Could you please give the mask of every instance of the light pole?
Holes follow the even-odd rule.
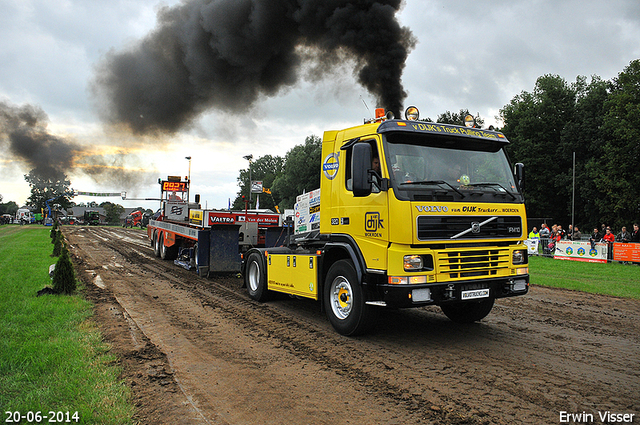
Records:
[[[576,162],[576,155],[574,150],[573,155],[573,172],[572,193],[572,215],[571,219],[572,233],[571,240],[574,240],[575,228],[575,184]]]
[[[251,172],[251,168],[253,156],[252,154],[242,157],[245,159],[249,161],[249,173],[250,171],[249,178],[249,206],[251,206],[252,196],[251,197],[252,189],[252,180],[251,182],[252,177]]]
[[[188,172],[187,181],[188,179],[187,194],[187,204],[189,201],[190,183],[190,178],[191,160],[191,156],[188,156],[184,158],[187,159],[189,161]]]

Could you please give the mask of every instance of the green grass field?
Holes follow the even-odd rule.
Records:
[[[544,286],[562,288],[627,298],[640,299],[640,266],[615,262],[606,264],[596,263],[589,263],[576,261],[530,256],[529,261],[530,283]]]
[[[71,423],[132,424],[133,409],[129,402],[129,391],[126,385],[118,380],[119,370],[91,317],[93,307],[81,296],[82,286],[78,289],[79,294],[70,296],[58,295],[36,296],[38,290],[51,285],[47,269],[58,260],[50,256],[53,250],[50,235],[50,227],[7,225],[0,227],[0,405],[3,423],[17,416],[5,412],[18,412],[22,415],[39,413],[50,418],[50,412],[57,412],[57,418],[71,419]],[[76,411],[79,422],[71,417]],[[37,416],[32,416],[31,422],[37,423]],[[22,423],[27,423],[30,418],[23,418]],[[51,419],[39,421],[47,423]]]

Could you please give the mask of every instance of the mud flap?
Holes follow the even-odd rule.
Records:
[[[209,258],[209,272],[241,272],[241,256],[239,250],[239,225],[222,225],[220,226],[213,226],[211,229],[208,260]]]
[[[198,275],[204,277],[208,276],[209,270],[209,253],[210,237],[210,233],[207,229],[206,231],[203,230],[198,232],[198,241],[197,246],[198,250],[197,255],[198,260],[196,264],[196,270]]]

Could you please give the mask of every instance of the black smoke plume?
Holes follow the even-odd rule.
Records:
[[[346,60],[355,62],[357,80],[377,99],[378,105],[398,114],[407,95],[400,82],[407,55],[416,43],[409,29],[400,26],[395,17],[403,0],[185,0],[181,5],[162,8],[158,14],[158,24],[154,31],[126,51],[109,53],[98,67],[93,89],[108,120],[115,124],[124,124],[136,133],[174,132],[191,123],[202,112],[212,108],[230,111],[241,111],[250,106],[262,96],[273,96],[297,82],[304,64],[313,62],[314,71],[327,73]]]
[[[94,152],[90,147],[84,146],[70,138],[53,134],[48,128],[49,119],[47,115],[40,107],[27,104],[18,106],[0,100],[0,156],[9,161],[17,161],[28,166],[31,174],[41,179],[54,182],[67,180],[68,175],[79,172],[83,173],[102,185],[112,185],[112,191],[134,188],[141,184],[148,183],[154,179],[150,174],[142,170],[130,170],[125,162],[135,161],[135,157],[124,150],[106,155]]]
[[[3,147],[4,155],[12,159],[17,159],[27,163],[35,175],[41,178],[52,181],[64,181],[66,173],[72,169],[74,160],[83,149],[78,144],[50,133],[47,128],[48,124],[48,116],[41,108],[30,105],[17,106],[0,101],[0,142]]]

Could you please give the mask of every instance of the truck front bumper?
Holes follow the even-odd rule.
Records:
[[[384,305],[395,308],[414,307],[424,305],[438,305],[469,301],[476,301],[486,298],[501,298],[525,295],[529,288],[529,274],[512,277],[472,280],[465,281],[427,284],[413,284],[401,285],[387,284],[367,285],[369,291],[368,298],[368,303],[374,305]]]

